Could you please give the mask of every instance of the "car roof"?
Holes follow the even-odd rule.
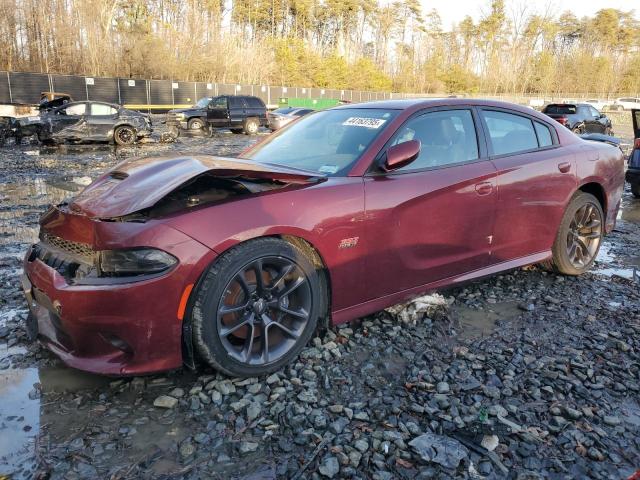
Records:
[[[410,113],[427,108],[436,107],[474,106],[506,109],[543,119],[548,118],[530,107],[508,102],[490,99],[470,98],[413,98],[411,99],[405,99],[374,101],[363,103],[356,103],[341,105],[331,108],[335,109],[389,109],[409,111]]]

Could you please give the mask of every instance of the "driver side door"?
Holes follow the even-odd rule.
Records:
[[[418,158],[408,165],[389,173],[376,172],[365,176],[366,234],[370,252],[366,262],[366,278],[372,281],[367,287],[369,298],[380,297],[468,273],[488,266],[496,206],[496,169],[487,157],[486,148],[477,128],[479,121],[473,108],[435,109],[412,117],[399,129],[385,148],[410,140],[420,140],[421,148]]]
[[[207,110],[207,121],[211,127],[224,127],[229,126],[229,119],[228,98],[223,96],[224,97],[215,97],[209,104]]]

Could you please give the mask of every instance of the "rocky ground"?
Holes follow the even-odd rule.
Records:
[[[550,274],[531,266],[429,298],[427,304],[383,312],[318,335],[295,363],[271,376],[241,380],[225,377],[204,367],[139,378],[111,379],[70,370],[36,344],[27,344],[24,329],[26,308],[20,289],[21,252],[37,235],[37,215],[51,202],[60,201],[125,156],[182,151],[235,154],[257,138],[220,133],[213,138],[181,138],[177,144],[156,144],[127,149],[73,147],[46,151],[34,146],[0,149],[0,371],[0,474],[11,474],[13,478],[96,478],[343,479],[509,478],[514,479],[626,478],[640,468],[640,285],[633,269],[640,266],[640,204],[627,194],[616,231],[607,238],[594,271],[577,279]]]

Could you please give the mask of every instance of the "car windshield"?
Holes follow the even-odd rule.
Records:
[[[205,97],[198,100],[195,106],[201,108],[206,108],[210,102],[211,100],[211,98],[207,97]]]
[[[398,110],[357,108],[322,111],[306,115],[286,129],[274,134],[244,156],[257,162],[276,164],[313,171],[330,176],[340,176],[346,174],[374,140],[398,114]]]

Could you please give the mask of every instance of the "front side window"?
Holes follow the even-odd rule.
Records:
[[[493,155],[503,155],[526,151],[538,148],[538,142],[532,121],[526,117],[499,111],[483,110],[481,114],[486,125],[492,150]]]
[[[81,104],[75,104],[59,110],[56,112],[61,115],[69,115],[67,116],[76,115],[84,115],[85,113],[86,107],[84,103],[79,103]]]
[[[103,104],[97,104],[95,103],[90,105],[90,111],[92,116],[109,116],[117,114],[117,110],[109,105]]]
[[[212,99],[209,97],[205,97],[200,99],[199,99],[195,105],[196,107],[201,108],[205,108],[208,106]]]
[[[210,104],[212,109],[227,109],[227,98],[225,97],[217,97],[212,100]]]
[[[420,154],[416,160],[400,170],[413,170],[438,167],[457,164],[479,159],[476,133],[471,110],[452,110],[426,113],[410,120],[399,129],[390,145],[395,145],[412,140],[419,140],[421,144]]]
[[[398,114],[398,110],[366,108],[333,109],[327,110],[303,117],[287,128],[269,136],[266,140],[247,153],[245,157],[258,162],[275,164],[308,170],[331,176],[345,175],[371,144]]]
[[[600,113],[595,109],[596,108],[590,107],[590,112],[592,117],[594,118],[598,118],[600,117]]]

